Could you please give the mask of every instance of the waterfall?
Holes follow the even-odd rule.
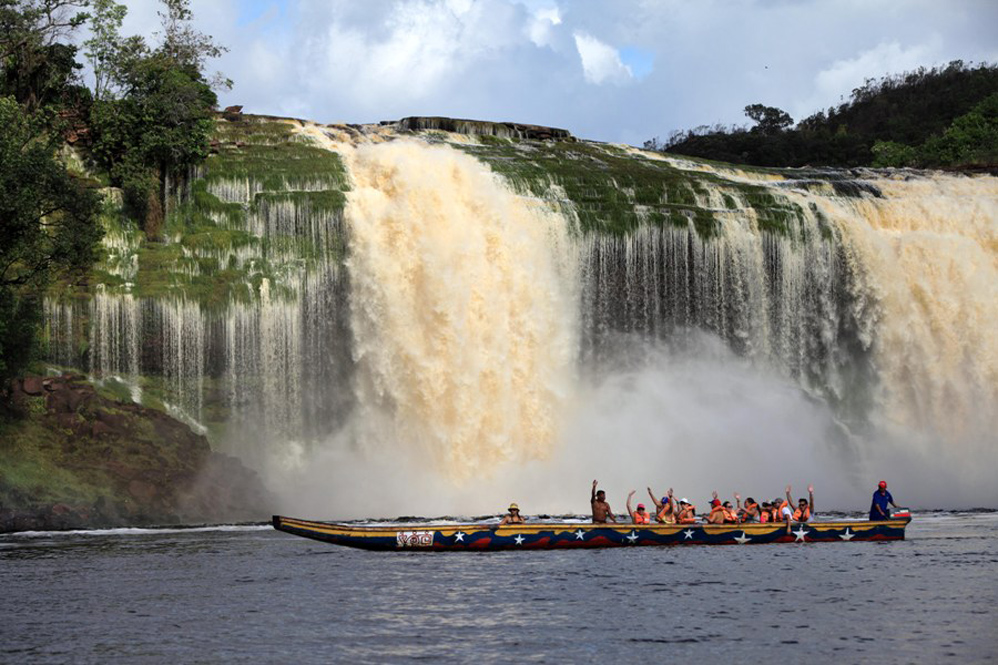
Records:
[[[817,199],[817,207],[841,229],[845,261],[853,267],[857,278],[853,286],[856,302],[863,308],[856,316],[863,319],[871,337],[878,382],[871,406],[882,425],[930,449],[939,444],[963,444],[965,456],[985,450],[992,455],[998,426],[998,204],[998,179],[934,175],[907,179],[878,179],[874,182],[884,196],[852,198],[832,197]]]
[[[574,276],[564,220],[516,196],[479,162],[450,148],[400,141],[357,148],[349,161],[355,185],[348,198],[352,322],[358,377],[358,404],[365,429],[362,442],[390,455],[397,446],[420,451],[456,479],[464,479],[502,463],[547,457],[557,439],[559,415],[569,393],[576,350],[576,303],[573,293]],[[388,429],[371,428],[388,414]]]
[[[220,127],[234,138],[193,177],[188,200],[172,206],[165,244],[146,243],[123,223],[109,222],[104,262],[89,293],[48,298],[45,305],[50,362],[128,384],[134,399],[170,410],[210,434],[213,444],[261,469],[307,465],[323,452],[335,451],[339,483],[363,460],[419,459],[431,476],[467,489],[470,480],[567,454],[593,431],[606,440],[591,445],[593,460],[617,450],[644,460],[655,446],[675,446],[677,432],[719,455],[722,433],[681,420],[707,419],[712,411],[691,394],[657,408],[689,383],[711,400],[745,401],[729,412],[731,427],[749,429],[753,418],[784,418],[780,439],[808,438],[813,459],[849,458],[853,469],[867,469],[901,451],[924,460],[943,451],[954,469],[988,468],[965,459],[993,460],[998,445],[998,179],[925,173],[749,171],[584,142],[543,142],[491,136],[403,135],[397,127],[348,128],[264,122]],[[676,462],[671,449],[651,456],[661,466]],[[619,408],[585,403],[592,397],[623,401]],[[316,485],[326,486],[328,466],[317,466]],[[695,451],[682,460],[701,465],[708,454]],[[630,412],[652,424],[620,422]],[[753,456],[768,462],[765,444]]]

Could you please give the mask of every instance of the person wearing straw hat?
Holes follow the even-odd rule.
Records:
[[[511,503],[508,509],[508,513],[503,517],[499,524],[501,526],[509,524],[517,524],[524,523],[526,519],[521,516],[518,505],[515,503]]]

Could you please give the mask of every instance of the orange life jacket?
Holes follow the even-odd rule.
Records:
[[[647,512],[643,512],[635,511],[632,515],[633,522],[637,524],[650,524],[650,514]]]
[[[669,505],[665,505],[662,509],[657,515],[656,518],[658,522],[671,524],[675,522],[675,516],[669,509]]]
[[[696,523],[696,506],[688,503],[688,507],[682,512],[678,522],[684,524],[689,524]]]
[[[718,513],[721,513],[721,521],[722,523],[726,516],[727,515],[725,509],[720,505],[712,507],[712,508],[707,520],[709,522],[714,523],[715,517]]]
[[[789,506],[788,502],[784,500],[780,504],[779,506],[774,509],[773,521],[783,521],[783,508]]]
[[[793,517],[794,521],[808,521],[810,517],[810,507],[811,506],[807,505],[802,512],[799,508],[794,511]]]
[[[737,523],[739,520],[737,514],[733,510],[721,507],[723,508],[725,517],[725,521]]]

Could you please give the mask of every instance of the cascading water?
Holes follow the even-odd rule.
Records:
[[[564,255],[568,248],[567,229],[560,218],[511,194],[489,170],[472,158],[447,148],[402,141],[358,148],[349,160],[354,186],[347,206],[351,243],[352,322],[358,368],[358,400],[365,444],[384,450],[385,442],[425,452],[452,476],[463,480],[501,463],[548,457],[558,435],[559,418],[570,389],[576,345],[576,304],[572,295],[575,278],[572,261]],[[386,411],[391,425],[387,430],[372,428]]]
[[[217,232],[207,244],[188,228],[157,252],[177,247],[171,290],[143,294],[145,257],[133,232],[109,234],[109,272],[136,290],[98,286],[90,300],[46,303],[53,362],[79,367],[80,349],[96,377],[162,378],[136,397],[158,397],[192,420],[226,423],[217,443],[262,469],[312,468],[293,483],[294,507],[306,510],[333,495],[346,512],[369,515],[365,500],[343,505],[341,498],[376,477],[405,489],[387,512],[403,513],[420,489],[449,500],[420,502],[425,510],[486,509],[512,488],[553,508],[578,509],[578,501],[564,499],[598,469],[619,483],[635,482],[649,463],[657,477],[679,465],[688,484],[755,478],[782,485],[779,475],[849,477],[824,496],[841,500],[885,466],[921,479],[932,454],[969,480],[965,494],[925,493],[969,502],[998,500],[973,470],[995,460],[998,419],[998,186],[995,179],[932,175],[752,173],[605,146],[455,137],[448,147],[400,137],[389,128],[329,129],[308,125],[208,164],[198,210]],[[229,273],[246,276],[221,304],[204,296],[204,279]],[[738,478],[717,470],[716,460],[737,460]],[[902,452],[915,456],[905,465],[890,457]],[[293,146],[280,162],[280,140]]]

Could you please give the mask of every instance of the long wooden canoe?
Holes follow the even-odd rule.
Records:
[[[493,524],[471,524],[369,526],[304,520],[274,515],[272,521],[275,529],[296,535],[329,543],[370,550],[391,551],[477,551],[623,547],[638,546],[715,545],[876,541],[903,540],[909,518],[880,521],[852,520],[794,523],[788,535],[785,523],[750,523],[734,525],[695,524],[691,525],[668,525],[602,524],[554,522],[500,526]]]

